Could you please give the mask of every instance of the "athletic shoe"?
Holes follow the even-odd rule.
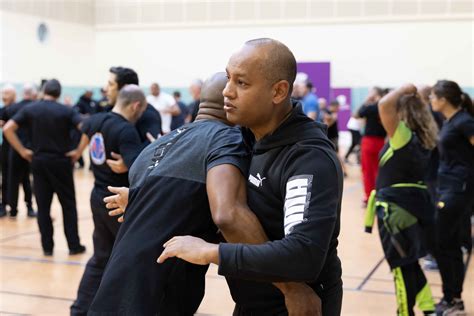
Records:
[[[438,271],[439,269],[437,263],[435,259],[432,255],[429,254],[423,259],[424,263],[424,268],[425,270],[434,271]]]
[[[51,250],[44,250],[43,252],[44,256],[53,256],[53,251]]]
[[[14,210],[10,210],[9,215],[10,218],[15,219],[17,218],[17,210],[13,211]]]
[[[436,305],[436,312],[438,316],[461,316],[466,315],[463,302],[461,299],[454,299],[450,302],[448,302],[443,298],[441,302]]]
[[[80,254],[84,253],[86,251],[86,247],[82,245],[78,245],[80,246],[74,249],[70,249],[69,251],[69,255],[73,255]]]
[[[30,206],[28,208],[27,215],[28,217],[33,218],[37,217],[37,214],[34,209]]]

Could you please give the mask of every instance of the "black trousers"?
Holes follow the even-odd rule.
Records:
[[[19,185],[22,184],[25,197],[25,202],[28,208],[32,207],[32,192],[30,180],[30,165],[28,161],[23,159],[12,147],[9,153],[9,155],[8,194],[8,199],[12,214],[17,214],[18,199],[19,189]]]
[[[318,294],[321,300],[322,304],[322,316],[341,316],[342,302],[343,292],[342,285],[342,281],[333,286],[319,293]],[[236,305],[233,312],[233,316],[287,316],[288,312],[285,307],[279,307],[274,309],[270,306],[264,310],[247,310],[241,306]]]
[[[464,192],[446,192],[440,194],[440,204],[438,206],[436,222],[436,242],[437,246],[436,257],[442,280],[443,286],[443,292],[445,299],[449,301],[455,298],[460,298],[463,289],[464,273],[464,269],[463,256],[461,247],[466,246],[470,247],[469,239],[471,234],[470,215],[474,202],[474,189],[472,185],[468,185]]]
[[[348,159],[349,155],[353,152],[356,146],[360,145],[361,137],[361,135],[359,131],[353,130],[349,130],[351,134],[351,145],[348,151],[345,156],[345,159]],[[360,155],[357,151],[358,161],[360,161]]]
[[[0,148],[1,171],[2,182],[1,195],[1,199],[0,204],[4,206],[8,204],[8,194],[7,190],[8,184],[8,154],[10,149],[10,145],[6,142],[5,138],[3,138],[3,143]]]
[[[94,224],[93,241],[94,249],[94,253],[87,263],[85,270],[78,289],[77,298],[71,307],[71,315],[86,315],[97,291],[99,287],[105,267],[109,259],[121,223],[117,222],[118,217],[110,217],[103,201],[104,196],[110,195],[96,188],[91,192],[90,202]]]
[[[38,215],[37,219],[41,235],[41,242],[44,251],[52,251],[54,246],[53,235],[53,227],[50,213],[53,194],[56,193],[62,208],[63,217],[64,231],[67,241],[70,250],[76,249],[80,246],[80,242],[78,234],[77,213],[73,175],[73,167],[69,159],[59,158],[54,159],[50,158],[33,158],[31,166],[34,180],[34,191],[36,198],[38,209]]]

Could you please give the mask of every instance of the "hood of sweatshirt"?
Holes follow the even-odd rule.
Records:
[[[326,135],[327,133],[327,125],[317,122],[316,122],[305,115],[302,109],[302,105],[298,101],[293,101],[293,110],[287,119],[271,134],[264,137],[254,145],[254,151],[258,153],[264,152],[274,148],[290,145],[303,140],[314,140],[318,142],[326,143],[333,147],[332,143],[328,139]]]

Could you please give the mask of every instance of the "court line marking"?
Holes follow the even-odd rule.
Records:
[[[5,311],[0,310],[0,315],[8,315],[23,316],[28,316],[33,314],[23,314],[15,312],[11,312]]]
[[[57,297],[45,295],[37,294],[23,293],[11,291],[0,290],[0,293],[13,295],[22,296],[32,297],[46,299],[57,300],[64,301],[68,301],[72,302],[75,300],[73,299],[65,298],[61,297]]]
[[[0,238],[0,243],[1,243],[25,236],[30,235],[37,234],[35,233],[40,234],[39,228],[34,231],[30,231],[5,237],[4,236],[1,240]],[[93,217],[89,216],[86,216],[78,218],[78,222],[86,219],[90,219]],[[62,222],[57,222],[59,223],[53,223],[53,227],[57,228],[56,227],[56,226],[62,224]]]
[[[382,257],[377,263],[375,266],[362,281],[356,289],[358,290],[362,290],[363,286],[369,281],[372,276],[378,269],[384,261],[385,259],[385,257]]]
[[[38,258],[23,256],[12,256],[0,255],[0,260],[20,261],[25,262],[36,262],[41,263],[56,264],[73,265],[80,266],[84,266],[87,264],[79,261],[53,260],[49,259]]]

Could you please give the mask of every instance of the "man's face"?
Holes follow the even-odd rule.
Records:
[[[2,103],[5,105],[3,106],[8,106],[15,102],[15,92],[11,90],[5,90],[3,91],[2,92]]]
[[[118,87],[118,83],[116,81],[116,74],[112,73],[110,73],[106,88],[106,94],[108,101],[109,104],[113,106],[116,102],[119,91]]]
[[[272,86],[265,76],[264,71],[261,65],[266,57],[265,51],[261,48],[256,48],[249,46],[245,46],[232,56],[229,61],[226,68],[228,79],[227,83],[223,91],[226,115],[228,120],[234,124],[248,127],[252,129],[256,129],[266,125],[271,119],[273,111]]]
[[[157,96],[159,96],[160,92],[160,88],[158,84],[152,84],[150,87],[150,91],[152,95],[156,97]]]

